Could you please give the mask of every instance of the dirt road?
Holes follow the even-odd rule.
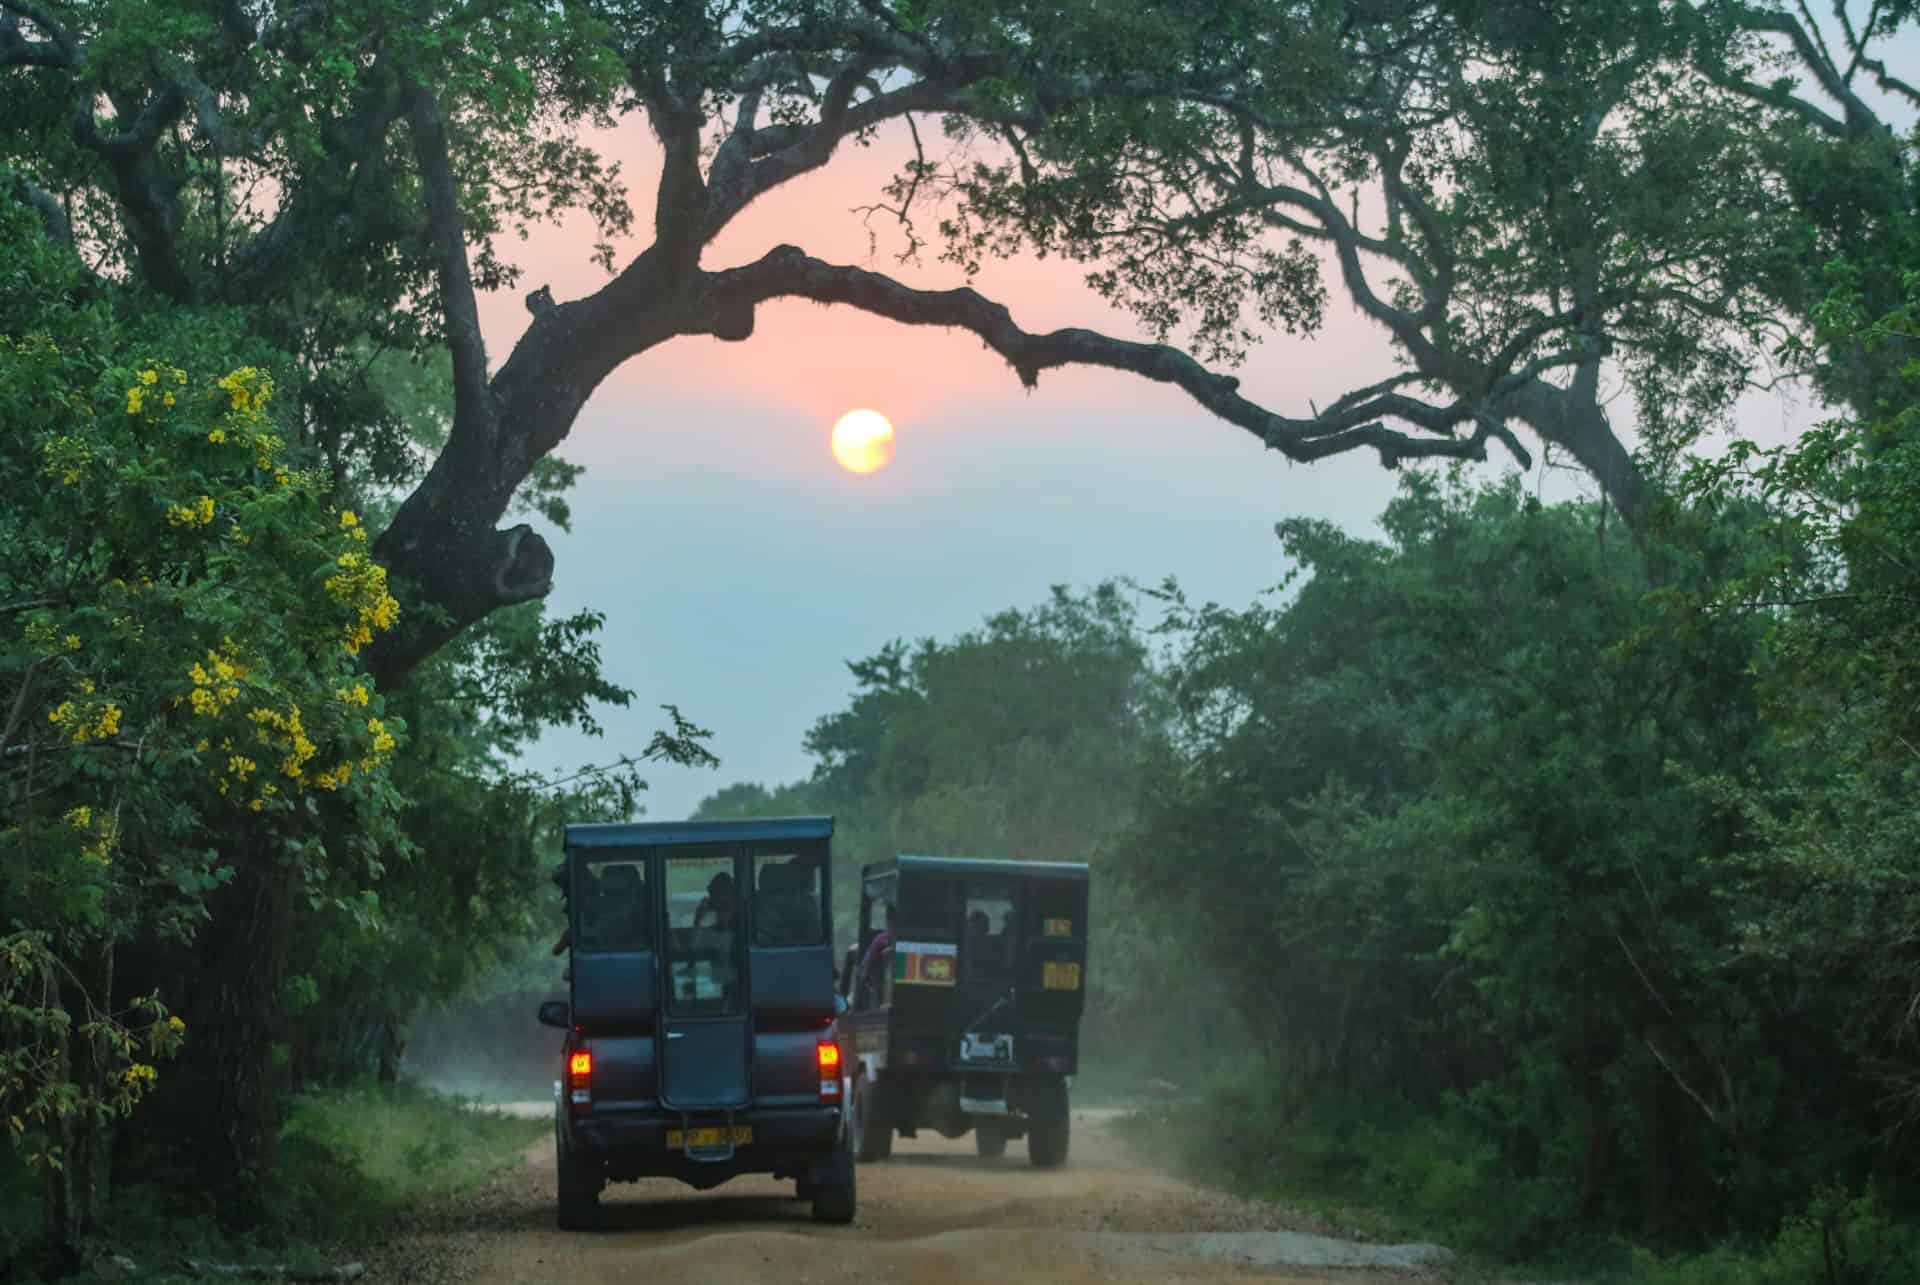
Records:
[[[1414,1265],[1430,1247],[1363,1246],[1311,1234],[1315,1229],[1274,1209],[1226,1197],[1157,1171],[1110,1132],[1104,1112],[1076,1112],[1071,1160],[1064,1170],[1034,1171],[1018,1142],[998,1161],[978,1158],[970,1138],[898,1140],[893,1158],[859,1168],[859,1215],[853,1227],[816,1227],[789,1184],[745,1177],[703,1194],[664,1179],[611,1187],[603,1198],[605,1227],[594,1233],[561,1233],[554,1228],[554,1159],[550,1141],[529,1148],[523,1165],[448,1214],[418,1229],[378,1275],[392,1279],[583,1285],[644,1280],[651,1285],[974,1285],[1006,1285],[1010,1282],[1263,1282],[1269,1285],[1332,1281],[1369,1285],[1435,1276]]]

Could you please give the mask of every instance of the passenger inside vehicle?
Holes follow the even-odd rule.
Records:
[[[645,883],[638,865],[630,863],[611,864],[589,869],[590,891],[581,908],[582,945],[589,950],[614,951],[644,950],[649,948],[650,936],[647,930]]]
[[[821,940],[820,896],[817,886],[817,866],[803,857],[796,856],[783,861],[768,861],[762,864],[758,873],[754,916],[754,945],[761,947],[814,945]]]

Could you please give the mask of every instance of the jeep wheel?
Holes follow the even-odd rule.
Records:
[[[557,1226],[563,1230],[586,1230],[597,1226],[599,1217],[599,1195],[602,1183],[598,1166],[590,1160],[574,1156],[570,1148],[557,1146]]]
[[[1030,1162],[1036,1167],[1051,1168],[1064,1164],[1068,1156],[1070,1132],[1070,1117],[1068,1093],[1065,1083],[1056,1079],[1035,1084],[1028,1106],[1029,1117],[1027,1143]]]
[[[888,1098],[883,1080],[877,1078],[870,1083],[856,1074],[853,1081],[852,1108],[855,1153],[860,1162],[869,1162],[887,1158],[891,1153],[893,1137],[892,1123],[886,1108]]]
[[[842,1153],[845,1162],[842,1167],[846,1176],[844,1183],[812,1186],[812,1218],[814,1222],[843,1225],[849,1224],[854,1220],[857,1204],[857,1171],[852,1155],[846,1153],[851,1144],[842,1143]]]
[[[975,1127],[974,1134],[978,1155],[985,1158],[997,1158],[1004,1155],[1008,1142],[1006,1134],[996,1126],[982,1124]]]

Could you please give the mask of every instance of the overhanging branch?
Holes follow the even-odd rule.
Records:
[[[1166,345],[1116,339],[1085,328],[1066,328],[1039,335],[1019,328],[1006,307],[969,288],[941,291],[918,290],[869,270],[827,263],[783,245],[752,264],[707,275],[707,286],[715,299],[748,306],[777,298],[801,298],[828,304],[846,304],[905,324],[946,326],[970,331],[1011,364],[1025,387],[1034,387],[1041,371],[1072,365],[1088,365],[1123,371],[1179,387],[1214,415],[1242,428],[1293,460],[1311,461],[1359,448],[1373,448],[1387,467],[1418,458],[1486,458],[1486,441],[1497,438],[1525,463],[1527,454],[1486,408],[1462,402],[1440,407],[1386,388],[1375,396],[1342,402],[1313,418],[1290,418],[1273,413],[1240,395],[1238,379],[1208,370],[1187,353]],[[1388,427],[1388,417],[1411,424],[1427,434],[1417,436]]]

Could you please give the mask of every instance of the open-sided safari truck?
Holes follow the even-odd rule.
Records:
[[[1063,1164],[1069,1148],[1069,1079],[1077,1071],[1079,1022],[1083,1008],[1088,924],[1088,868],[1083,864],[905,856],[863,868],[859,934],[842,970],[853,1075],[849,1104],[857,1154],[863,1161],[887,1156],[895,1132],[910,1137],[923,1127],[954,1139],[972,1130],[981,1156],[1000,1156],[1010,1139],[1026,1136],[1029,1158],[1037,1167]]]
[[[606,1183],[669,1175],[704,1190],[745,1172],[794,1179],[818,1221],[848,1223],[855,1212],[855,1172],[843,1106],[846,1086],[836,1016],[830,897],[831,817],[712,822],[568,825],[560,879],[567,893],[570,1001],[542,1004],[540,1021],[566,1029],[556,1111],[559,1225],[576,1229],[596,1222],[599,1192]]]

